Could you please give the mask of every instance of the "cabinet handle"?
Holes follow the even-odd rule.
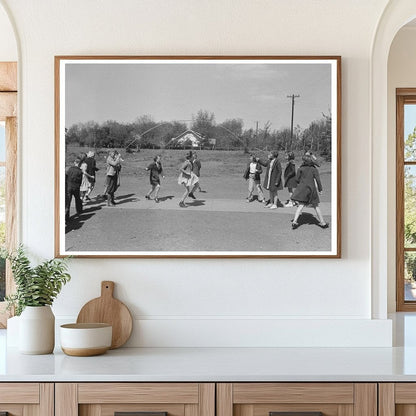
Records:
[[[269,412],[269,416],[323,416],[322,412],[302,412],[296,411],[290,412],[292,411],[286,412]]]
[[[142,411],[139,411],[135,412],[116,412],[115,411],[114,416],[167,416],[168,412],[160,412]],[[2,416],[1,413],[0,416]]]

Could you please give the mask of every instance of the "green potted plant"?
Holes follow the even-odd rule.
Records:
[[[19,246],[15,251],[2,253],[4,257],[10,261],[11,268],[16,286],[16,292],[5,298],[9,308],[15,315],[19,316],[19,351],[27,354],[44,354],[51,353],[54,348],[55,319],[51,307],[53,302],[63,287],[70,279],[67,263],[67,258],[47,260],[33,267],[23,246]]]

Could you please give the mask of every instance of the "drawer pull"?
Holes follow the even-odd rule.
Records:
[[[139,411],[135,412],[116,412],[115,411],[114,416],[167,416],[168,412],[160,412],[142,411]]]
[[[322,412],[302,412],[296,411],[290,412],[292,411],[286,412],[269,412],[269,416],[323,416]]]

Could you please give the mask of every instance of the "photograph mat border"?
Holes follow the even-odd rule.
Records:
[[[341,258],[341,252],[341,200],[340,196],[341,186],[341,150],[340,146],[341,134],[341,122],[338,117],[341,113],[341,56],[310,57],[305,56],[281,57],[236,57],[194,57],[190,56],[170,57],[140,57],[108,56],[96,57],[70,56],[55,56],[55,163],[55,176],[56,180],[55,189],[55,256],[60,257],[68,256],[97,258],[104,257],[137,258],[260,258]],[[65,143],[65,124],[60,122],[65,120],[65,68],[67,64],[99,64],[224,64],[331,64],[331,115],[332,119],[331,134],[331,251],[263,251],[259,252],[245,251],[113,251],[65,251],[65,223],[61,219],[62,215],[61,210],[65,205],[65,175],[61,174],[60,167],[65,165],[65,153],[62,149],[61,143]]]

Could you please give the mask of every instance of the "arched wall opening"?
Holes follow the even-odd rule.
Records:
[[[388,273],[388,311],[393,313],[396,309],[396,300],[397,296],[396,283],[397,260],[395,255],[396,251],[396,229],[395,206],[396,190],[395,169],[397,164],[398,156],[396,153],[396,116],[396,88],[416,88],[416,55],[414,52],[414,46],[416,42],[416,19],[405,25],[398,31],[393,40],[391,46],[388,59],[388,87],[387,94],[388,116],[387,132],[388,140],[387,146],[388,200],[388,250],[389,254]],[[411,287],[410,283],[406,283],[407,288],[403,291],[407,300],[412,299],[414,291]],[[409,112],[407,126],[410,127]],[[408,253],[411,259],[414,255],[412,253]],[[408,111],[414,106],[407,106]],[[410,273],[411,264],[409,264],[409,271]],[[397,279],[402,279],[399,275]]]
[[[396,177],[395,172],[396,161],[395,144],[395,88],[408,84],[409,80],[406,76],[399,83],[397,77],[403,76],[396,68],[394,77],[392,72],[396,55],[396,40],[400,38],[404,31],[412,30],[416,37],[416,29],[411,29],[407,24],[416,18],[416,5],[413,0],[397,0],[389,3],[380,20],[374,39],[372,52],[371,71],[371,112],[372,120],[371,127],[372,149],[371,167],[372,175],[372,309],[373,318],[384,319],[388,313],[395,312],[396,308],[395,299],[396,294],[395,287],[396,248],[395,241],[396,236],[395,219],[396,214],[395,181]],[[416,76],[412,85],[416,87]],[[392,50],[392,60],[388,60]]]

